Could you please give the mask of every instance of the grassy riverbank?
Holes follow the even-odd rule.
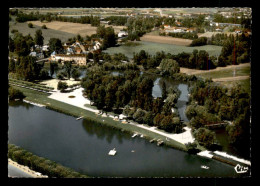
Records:
[[[185,146],[185,145],[171,139],[168,140],[170,141],[165,141],[166,137],[161,135],[136,126],[125,124],[124,124],[120,121],[116,121],[109,117],[103,117],[92,112],[78,107],[49,98],[48,97],[49,94],[45,93],[39,93],[33,90],[27,89],[20,87],[16,87],[15,85],[15,89],[16,88],[23,92],[26,97],[25,99],[29,101],[45,105],[48,108],[62,113],[76,117],[80,117],[81,116],[88,121],[96,123],[96,124],[107,125],[116,129],[126,132],[143,134],[144,138],[149,139],[147,140],[154,139],[159,139],[163,140],[165,145],[181,150],[185,151],[187,150]]]

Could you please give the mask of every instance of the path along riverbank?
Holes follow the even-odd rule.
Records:
[[[28,174],[32,176],[34,178],[47,178],[49,177],[41,174],[42,173],[36,172],[32,170],[28,167],[23,165],[21,165],[14,161],[10,159],[8,159],[8,164],[9,164]]]

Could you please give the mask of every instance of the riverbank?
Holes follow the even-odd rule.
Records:
[[[26,173],[27,174],[28,174],[35,178],[48,178],[48,176],[42,175],[41,174],[41,173],[34,171],[30,169],[29,168],[29,167],[19,164],[18,163],[14,161],[9,158],[8,159],[8,164],[9,164]]]

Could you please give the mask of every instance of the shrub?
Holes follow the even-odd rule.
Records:
[[[42,29],[47,29],[47,27],[44,23],[44,25],[42,25]]]
[[[9,87],[9,93],[8,91],[9,95],[9,99],[11,100],[18,99],[23,100],[21,99],[25,98],[24,94],[19,90],[12,88],[14,87]]]
[[[63,91],[68,88],[68,86],[66,82],[63,82],[59,81],[57,87],[58,90],[61,90],[61,92],[65,92]]]
[[[28,23],[28,27],[31,28],[33,28],[33,24],[32,23]]]

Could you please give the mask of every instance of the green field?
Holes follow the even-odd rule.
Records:
[[[223,70],[210,72],[198,74],[195,74],[201,77],[208,78],[213,78],[211,79],[218,78],[233,77],[234,70],[232,69],[227,69],[225,70],[225,69]],[[246,76],[250,75],[251,68],[249,67],[251,66],[247,66],[245,67],[238,67],[236,70],[235,76]]]
[[[34,38],[36,30],[39,29],[43,30],[42,31],[42,34],[44,38],[44,44],[46,44],[48,43],[50,38],[58,38],[63,42],[67,41],[69,37],[70,38],[76,36],[75,34],[64,32],[56,30],[50,29],[41,29],[41,27],[39,26],[34,25],[33,28],[29,28],[27,23],[15,23],[14,21],[10,21],[12,22],[9,22],[10,27],[9,30],[9,34],[10,36],[14,35],[10,32],[14,29],[18,30],[21,33],[25,36],[25,35],[29,34]]]
[[[220,46],[209,45],[203,46],[193,47],[181,46],[169,44],[156,43],[143,41],[140,41],[141,45],[132,47],[123,46],[115,47],[107,48],[109,49],[102,51],[110,54],[121,53],[125,54],[128,58],[133,58],[133,52],[137,53],[138,52],[141,50],[145,50],[147,52],[151,55],[155,55],[157,51],[164,51],[167,55],[167,53],[176,54],[184,52],[191,53],[194,49],[201,50],[206,50],[209,54],[210,56],[215,55],[213,56],[217,56],[220,54],[222,47]]]

